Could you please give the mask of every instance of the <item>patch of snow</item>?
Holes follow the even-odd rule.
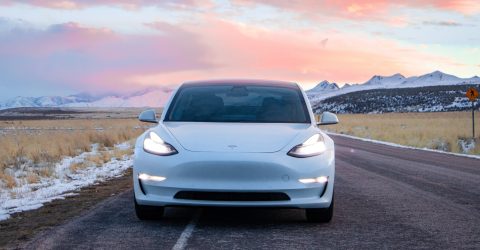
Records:
[[[475,140],[471,139],[462,139],[458,140],[458,144],[463,153],[469,153],[471,150],[475,149],[476,145]]]
[[[434,106],[423,108],[419,108],[418,111],[421,112],[431,112],[442,111],[444,107],[440,105],[436,105]]]
[[[75,172],[71,171],[70,166],[74,163],[78,163],[82,162],[89,156],[97,153],[97,145],[92,145],[92,152],[86,152],[74,157],[67,157],[55,165],[54,172],[50,177],[42,177],[38,183],[23,183],[12,189],[0,188],[0,199],[2,202],[0,205],[0,220],[4,220],[9,218],[11,214],[18,212],[40,208],[45,203],[49,202],[56,199],[62,199],[68,196],[74,195],[72,192],[84,187],[112,178],[120,176],[133,165],[133,156],[126,155],[121,159],[113,159],[99,167],[94,165],[78,170]],[[117,144],[115,148],[123,149],[127,149],[132,146],[127,143]],[[19,176],[27,174],[18,172],[14,175]]]
[[[450,104],[445,107],[448,108],[453,107],[462,108],[471,107],[472,104],[471,103],[468,99],[469,98],[463,97],[455,97],[455,100]]]
[[[122,143],[115,145],[115,148],[119,149],[124,150],[131,148],[131,144],[127,142],[123,142],[125,143]]]

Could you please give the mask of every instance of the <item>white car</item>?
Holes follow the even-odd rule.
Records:
[[[319,129],[317,125],[337,124],[338,120],[334,114],[326,112],[322,114],[321,122],[317,124],[306,95],[297,84],[287,82],[256,80],[218,80],[185,83],[176,90],[167,104],[158,122],[154,110],[148,110],[140,113],[139,120],[159,124],[147,131],[136,140],[133,172],[134,196],[136,213],[139,219],[156,219],[162,217],[165,206],[212,206],[305,208],[308,221],[329,222],[333,216],[334,199],[335,154],[333,140]]]

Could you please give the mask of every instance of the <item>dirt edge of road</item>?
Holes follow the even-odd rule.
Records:
[[[4,249],[17,248],[23,243],[31,239],[39,233],[64,223],[86,212],[102,201],[110,197],[124,192],[132,187],[132,180],[131,182],[132,171],[130,167],[123,176],[105,181],[94,185],[83,188],[77,192],[77,195],[53,201],[45,204],[41,208],[14,214],[8,219],[0,222],[0,249]]]

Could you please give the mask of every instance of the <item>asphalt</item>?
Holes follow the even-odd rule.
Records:
[[[76,219],[38,235],[23,247],[27,249],[206,249],[384,249],[396,248],[417,249],[480,249],[480,160],[464,157],[381,145],[333,135],[336,145],[336,159],[337,171],[335,187],[335,213],[332,222],[328,224],[307,223],[302,210],[290,209],[193,208],[167,208],[165,220],[141,222],[134,215],[132,190],[127,191],[106,200]]]

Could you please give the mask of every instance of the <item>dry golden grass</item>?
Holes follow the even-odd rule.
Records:
[[[140,122],[136,119],[106,119],[79,119],[57,120],[26,120],[4,121],[0,121],[0,128],[15,128],[20,129],[31,128],[37,128],[42,130],[51,129],[93,129],[122,128],[138,126],[146,125]]]
[[[32,184],[33,183],[38,183],[40,180],[40,178],[36,173],[32,172],[30,173],[28,173],[26,177],[27,182]]]
[[[134,148],[129,148],[131,149],[124,149],[126,150],[118,149],[114,150],[113,153],[113,157],[118,160],[122,159],[125,155],[132,155],[134,150],[132,149]]]
[[[35,171],[39,176],[44,177],[48,177],[53,175],[54,171],[53,166],[55,165],[52,163],[48,163],[50,164],[46,164],[46,166],[41,167],[37,167],[36,166]]]
[[[116,148],[112,150],[107,149],[109,148],[104,148],[104,150],[99,151],[96,153],[85,157],[84,161],[80,162],[75,162],[70,165],[70,171],[75,173],[79,171],[88,167],[94,166],[99,167],[113,159],[121,160],[124,156],[133,154],[133,148],[125,149],[120,149]]]
[[[11,189],[12,188],[17,186],[17,184],[14,177],[9,174],[2,171],[0,171],[0,180],[1,180],[5,183],[6,187]]]
[[[437,149],[460,153],[462,152],[459,140],[470,139],[472,135],[471,112],[438,112],[434,113],[397,113],[375,114],[344,114],[338,115],[340,123],[336,125],[323,127],[328,131],[395,143],[415,147]],[[477,111],[476,116],[476,135],[477,145],[475,149],[469,152],[472,154],[480,154],[480,124],[479,115]]]
[[[121,149],[115,148],[111,150],[105,147],[104,150],[99,151],[96,153],[85,157],[84,161],[80,162],[75,162],[70,165],[70,171],[75,173],[79,171],[88,167],[95,166],[99,167],[113,159],[121,160],[125,155],[133,155],[133,148],[125,149]]]
[[[109,151],[101,151],[100,153],[100,157],[102,162],[107,162],[111,160],[112,158],[112,153]]]
[[[116,144],[131,140],[139,136],[145,130],[141,128],[144,124],[135,119],[81,119],[73,120],[38,120],[16,121],[0,121],[0,179],[8,186],[14,186],[14,180],[12,184],[12,177],[5,173],[6,168],[18,169],[22,167],[26,164],[35,169],[35,173],[26,178],[29,183],[35,183],[40,176],[50,176],[53,172],[52,166],[66,156],[75,156],[85,152],[91,151],[92,144],[98,144],[98,150],[102,153],[88,160],[99,166],[113,157],[104,149],[112,148]],[[82,165],[70,167],[74,170],[80,169]]]
[[[71,169],[69,170],[75,173],[82,169],[84,169],[89,166],[83,162],[74,162],[76,163],[72,163],[69,168]]]
[[[85,161],[86,161],[98,167],[103,165],[105,163],[103,155],[103,152],[98,153],[100,154],[91,155],[87,157],[86,157]]]

